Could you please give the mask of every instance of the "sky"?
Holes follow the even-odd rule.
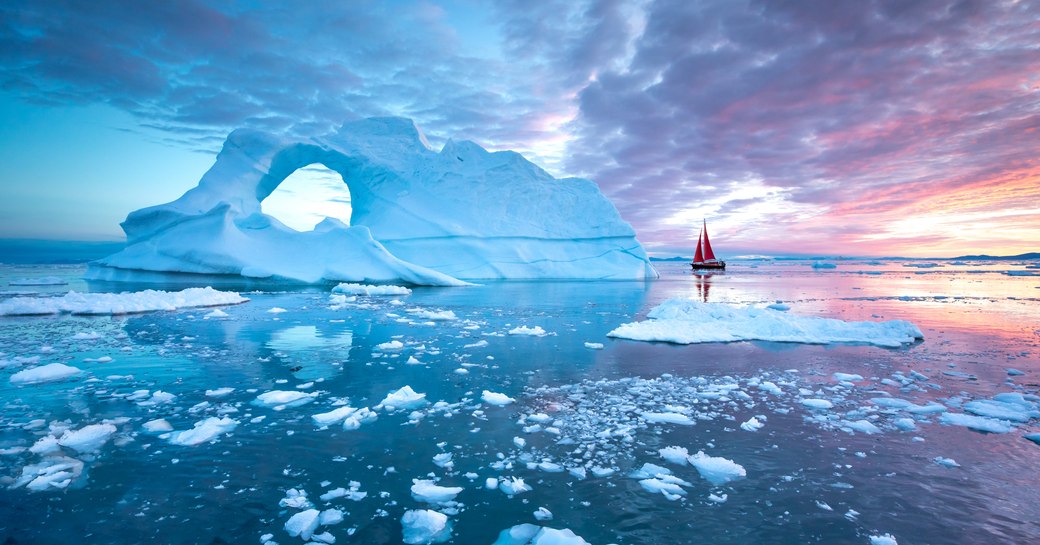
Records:
[[[472,140],[491,150],[517,150],[555,176],[581,176],[595,181],[654,255],[691,255],[701,220],[706,219],[719,256],[788,254],[954,256],[968,253],[1013,254],[1040,249],[1040,2],[993,0],[751,0],[291,2],[259,1],[97,1],[4,0],[0,10],[0,237],[115,241],[123,236],[118,224],[134,209],[171,201],[196,184],[233,128],[248,127],[304,138],[327,133],[349,120],[391,114],[413,118],[436,149],[449,138]],[[313,166],[295,173],[264,205],[264,210],[286,221],[314,225],[316,200],[329,200],[330,214],[349,214],[348,193],[338,190],[335,176]]]

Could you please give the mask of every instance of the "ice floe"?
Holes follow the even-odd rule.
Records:
[[[697,469],[698,473],[705,479],[716,486],[746,477],[746,472],[744,467],[731,460],[721,457],[714,457],[704,454],[702,451],[690,456],[689,461],[692,466]]]
[[[590,545],[589,543],[569,529],[561,530],[529,524],[521,524],[502,531],[492,545]]]
[[[407,385],[399,389],[390,393],[376,406],[390,411],[397,410],[407,410],[416,408],[427,404],[426,394],[416,392],[409,386]]]
[[[447,541],[451,536],[451,523],[446,515],[432,510],[410,510],[405,512],[401,520],[403,538],[403,542],[410,545],[423,545]]]
[[[437,485],[433,480],[425,480],[413,479],[413,484],[410,489],[412,495],[416,500],[428,503],[437,504],[453,501],[457,495],[464,490],[460,487],[445,487]]]
[[[58,297],[21,297],[0,301],[0,315],[37,315],[60,314],[93,315],[111,315],[138,313],[154,311],[168,311],[187,308],[240,304],[249,300],[234,292],[221,291],[208,287],[203,288],[190,288],[175,292],[148,290],[136,292],[112,293],[85,293],[71,292]]]
[[[12,375],[9,380],[11,384],[20,385],[30,385],[58,381],[73,377],[83,373],[82,369],[58,363],[53,363],[20,371]]]
[[[816,344],[845,343],[863,343],[886,347],[898,347],[924,337],[921,331],[912,323],[901,320],[878,322],[856,322],[816,317],[807,317],[755,307],[742,307],[717,303],[703,303],[686,299],[677,298],[668,300],[651,310],[647,315],[648,320],[623,324],[610,332],[607,336],[642,341],[659,341],[684,344],[754,340]]]
[[[484,390],[482,393],[481,399],[486,403],[497,406],[504,406],[515,402],[516,400],[504,394]]]
[[[408,295],[412,293],[412,290],[406,287],[394,285],[373,285],[353,283],[340,283],[332,289],[333,293],[349,295],[378,296],[393,296]]]
[[[271,408],[275,410],[282,410],[288,408],[300,406],[312,402],[319,395],[317,392],[311,393],[302,392],[297,390],[286,391],[284,390],[274,390],[258,395],[252,403],[256,406]]]
[[[185,446],[193,446],[212,441],[221,435],[231,432],[236,428],[239,422],[228,417],[219,418],[215,417],[210,417],[196,423],[193,428],[189,430],[172,432],[168,440],[171,444]]]

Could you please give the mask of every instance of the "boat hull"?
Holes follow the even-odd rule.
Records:
[[[692,270],[725,270],[726,266],[725,261],[717,261],[719,262],[705,263],[690,263]]]

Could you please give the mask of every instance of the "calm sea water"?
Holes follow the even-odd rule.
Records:
[[[941,424],[936,414],[914,416],[916,429],[905,432],[888,425],[895,419],[868,401],[886,395],[950,408],[1005,392],[1038,393],[1040,380],[1040,277],[1006,275],[1024,264],[950,265],[922,269],[895,262],[838,262],[837,269],[813,270],[807,262],[743,262],[716,276],[691,276],[682,264],[662,264],[660,281],[496,283],[466,288],[416,288],[410,296],[369,298],[332,310],[327,287],[249,292],[247,304],[224,308],[227,318],[206,317],[210,308],[110,317],[0,317],[0,360],[29,357],[0,371],[0,543],[258,543],[265,533],[281,544],[303,543],[282,528],[296,510],[278,505],[289,489],[304,490],[317,509],[339,508],[346,520],[325,528],[341,543],[401,543],[401,515],[412,508],[449,510],[454,544],[491,544],[502,530],[523,522],[572,530],[590,543],[868,543],[871,535],[891,534],[901,543],[1040,543],[1040,447],[1022,436],[1040,431],[1036,418],[1000,435]],[[855,320],[906,319],[923,329],[925,341],[899,349],[750,342],[681,346],[610,339],[605,334],[672,296],[736,304],[788,303],[792,313]],[[39,457],[25,450],[50,430],[108,421],[119,430],[96,454],[79,455],[85,470],[66,490],[36,492],[10,487]],[[149,286],[85,285],[82,266],[3,266],[0,270],[0,296],[136,289]],[[375,407],[387,393],[407,385],[440,405],[380,415],[357,430],[319,429],[310,417],[346,400],[353,407]],[[745,468],[747,477],[714,487],[692,468],[664,462],[657,451],[670,445],[729,459]],[[196,446],[178,446],[142,429],[142,423],[162,417],[180,431],[212,415],[239,421],[234,432]],[[690,484],[679,501],[646,491],[629,473],[646,463],[659,464]],[[76,380],[16,387],[7,377],[35,362],[71,364],[89,372]],[[462,487],[454,506],[434,506],[411,497],[412,479],[437,479],[440,485]],[[264,391],[297,390],[318,394],[310,404],[278,410],[251,404]],[[692,426],[641,423],[638,413],[645,410],[684,411],[700,416]],[[513,496],[484,487],[487,477],[521,477],[533,490]],[[319,495],[355,481],[367,497],[321,501]],[[7,286],[14,279],[57,276],[69,282],[60,286]],[[616,471],[601,477],[552,471],[586,463]],[[836,406],[821,415],[798,402],[807,397],[830,399]],[[516,403],[500,407],[480,402],[483,390],[509,395]],[[881,433],[865,434],[840,425],[859,418],[877,423]],[[175,394],[167,404],[141,404],[141,390]],[[457,319],[429,321],[408,310],[452,311]],[[537,413],[549,414],[548,431],[523,430]],[[545,337],[509,335],[509,329],[542,326]],[[838,384],[834,372],[862,375],[853,386]],[[553,520],[538,521],[532,515],[541,506],[553,512]],[[755,386],[766,379],[780,386],[781,396]],[[434,455],[452,453],[452,468],[435,464]],[[394,339],[405,345],[393,353],[375,347]],[[754,416],[765,425],[749,432],[739,426]],[[226,398],[207,397],[206,390],[235,388]],[[959,468],[935,463],[937,457],[954,459]]]

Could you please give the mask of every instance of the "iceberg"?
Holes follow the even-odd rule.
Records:
[[[896,348],[923,338],[923,334],[918,327],[908,321],[898,320],[879,322],[857,322],[815,317],[806,317],[773,310],[753,307],[742,307],[718,303],[704,303],[675,297],[664,302],[647,313],[649,320],[623,324],[606,335],[612,337],[643,341],[661,341],[679,344],[744,341],[753,340],[815,344],[846,343],[861,343]]]
[[[575,178],[556,179],[515,152],[489,152],[471,141],[449,141],[436,153],[410,119],[373,118],[347,123],[332,134],[305,140],[287,139],[261,132],[241,129],[230,133],[214,164],[195,187],[175,201],[132,212],[121,225],[128,238],[126,249],[92,263],[87,279],[137,281],[162,278],[154,273],[192,273],[307,283],[337,281],[359,283],[403,283],[417,285],[463,285],[465,280],[508,279],[644,279],[658,276],[631,227],[592,181]],[[298,232],[262,212],[261,203],[294,171],[317,162],[340,174],[349,187],[352,210],[350,225],[329,217],[308,232]]]

